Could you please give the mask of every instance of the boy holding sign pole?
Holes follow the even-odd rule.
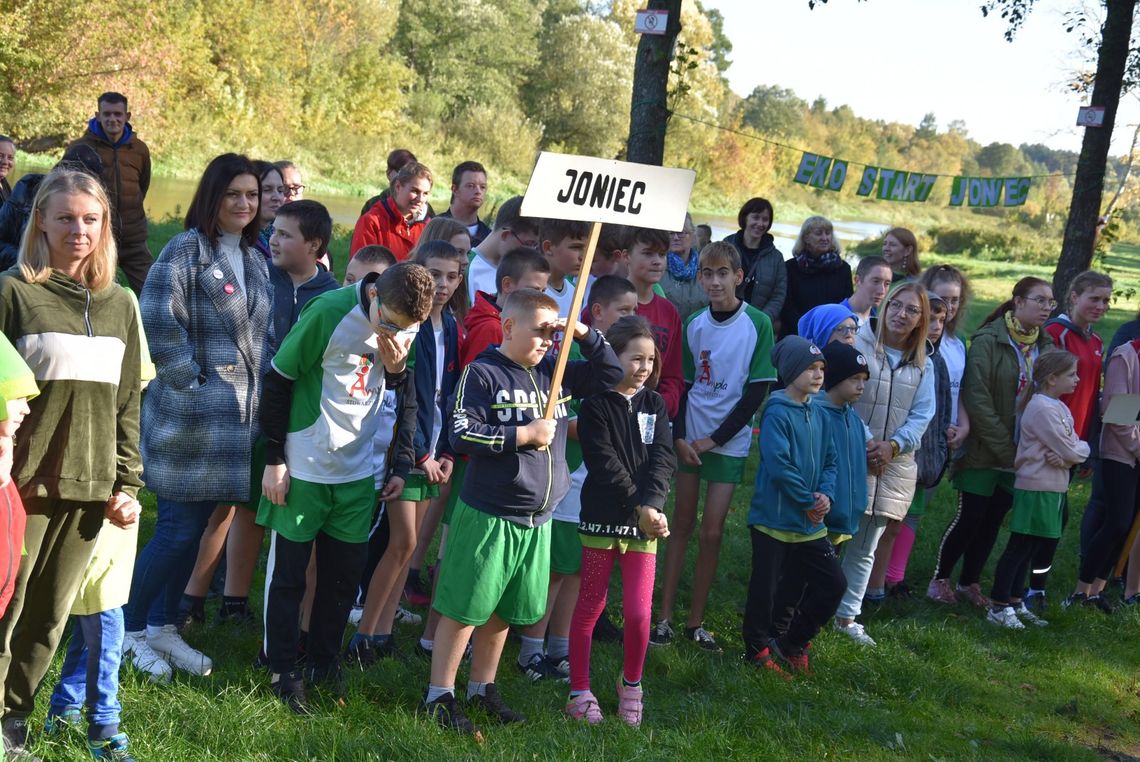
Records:
[[[473,628],[478,627],[467,689],[467,705],[482,709],[501,723],[519,722],[525,719],[505,704],[494,683],[509,625],[530,626],[544,616],[549,578],[551,512],[570,487],[565,460],[566,435],[564,393],[580,397],[604,391],[624,377],[621,366],[603,336],[573,319],[583,295],[578,288],[569,320],[559,318],[558,303],[543,293],[524,288],[508,296],[502,310],[503,340],[499,348],[489,348],[464,370],[456,394],[450,442],[457,453],[469,455],[466,477],[451,521],[449,536],[433,607],[441,614],[433,646],[431,678],[421,709],[445,727],[472,734],[477,732],[454,696],[455,675]],[[569,330],[578,341],[585,360],[568,363],[564,345],[557,360],[548,354],[556,333]],[[596,224],[583,263],[587,269],[598,234]]]

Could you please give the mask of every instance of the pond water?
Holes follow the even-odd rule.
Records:
[[[153,177],[145,205],[149,219],[161,219],[172,215],[178,217],[184,215],[196,187],[197,181],[170,177]],[[307,192],[305,197],[325,204],[336,223],[350,226],[354,224],[367,197],[331,193]],[[867,238],[881,236],[891,226],[878,223],[861,221],[833,220],[836,236],[846,248]],[[800,227],[800,221],[795,223],[777,222],[772,229],[776,246],[788,259]],[[711,216],[696,214],[695,223],[711,225],[714,240],[720,240],[738,230],[735,217],[725,216]],[[10,182],[14,183],[20,173],[13,171]]]

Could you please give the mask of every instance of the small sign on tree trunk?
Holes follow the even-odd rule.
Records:
[[[635,32],[640,34],[659,35],[665,35],[668,19],[668,11],[664,10],[653,10],[644,9],[636,11]]]

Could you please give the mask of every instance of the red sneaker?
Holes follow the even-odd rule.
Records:
[[[758,668],[771,671],[785,680],[790,680],[791,676],[772,659],[769,647],[765,648],[750,657],[746,657],[747,662]]]
[[[808,649],[810,649],[810,643],[797,655],[793,655],[780,647],[779,643],[777,639],[772,639],[770,648],[769,650],[780,660],[787,664],[792,672],[806,675],[810,674]]]

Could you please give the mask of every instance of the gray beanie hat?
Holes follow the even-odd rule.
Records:
[[[773,348],[771,352],[771,360],[776,367],[781,381],[786,385],[790,384],[806,369],[815,362],[826,362],[820,349],[808,340],[799,336],[791,335],[779,341]]]

